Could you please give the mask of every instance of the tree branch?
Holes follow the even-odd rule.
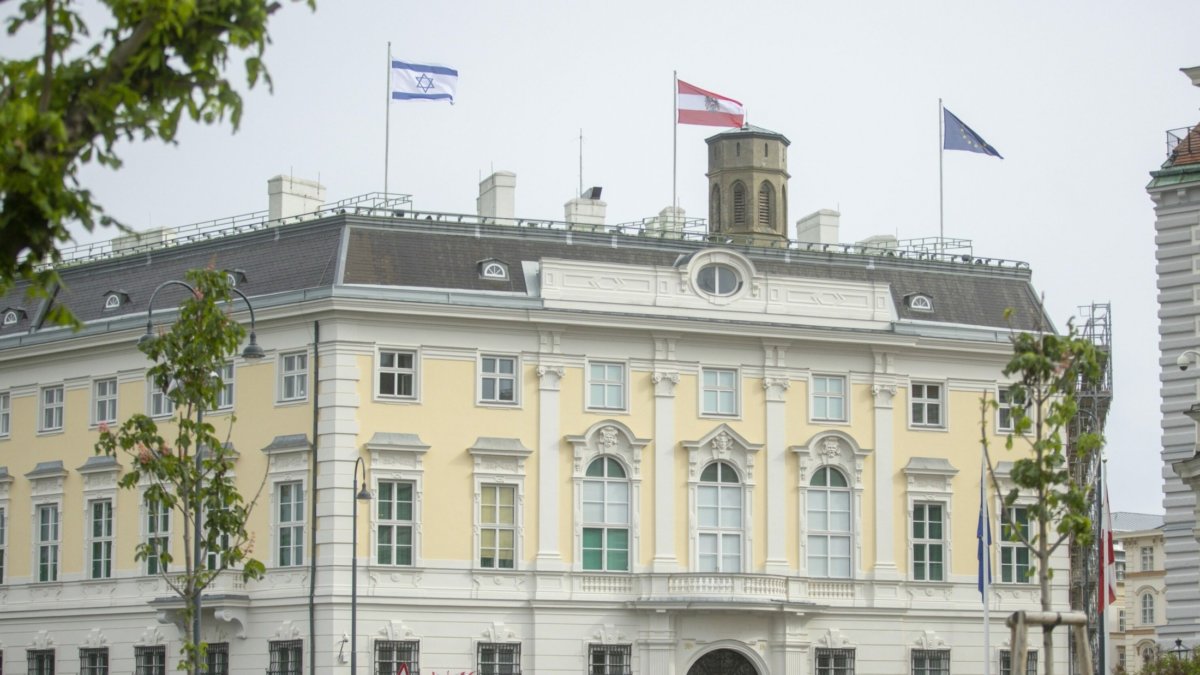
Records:
[[[45,0],[45,24],[43,60],[44,75],[39,103],[38,112],[44,114],[49,110],[53,78],[53,26],[54,0]]]

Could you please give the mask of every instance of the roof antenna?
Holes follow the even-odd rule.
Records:
[[[579,136],[579,180],[578,193],[581,197],[583,195],[583,191],[582,187],[583,183],[582,179],[583,167],[583,131],[580,127]]]

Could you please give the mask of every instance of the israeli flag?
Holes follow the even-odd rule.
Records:
[[[430,64],[416,64],[392,59],[391,66],[391,99],[396,100],[445,100],[453,104],[459,71],[445,66]]]

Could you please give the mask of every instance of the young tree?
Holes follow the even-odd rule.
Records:
[[[23,0],[6,23],[9,36],[28,29],[40,31],[42,50],[25,58],[0,59],[0,293],[5,293],[18,278],[31,282],[31,292],[44,294],[59,279],[52,268],[39,268],[39,264],[59,259],[59,245],[71,239],[67,227],[76,222],[88,230],[116,223],[79,181],[80,166],[91,161],[116,169],[122,163],[113,146],[120,139],[153,138],[173,143],[182,116],[210,125],[228,117],[235,130],[240,120],[243,100],[225,73],[230,57],[243,52],[248,86],[271,81],[262,59],[268,39],[267,20],[280,3],[263,0],[157,0],[153,1],[105,0],[108,14],[94,39],[75,0]],[[71,315],[62,312],[51,319],[69,321]]]
[[[176,323],[153,339],[139,343],[139,347],[154,364],[146,373],[151,386],[166,393],[176,411],[169,429],[161,429],[151,417],[137,413],[116,429],[101,427],[96,453],[127,455],[130,461],[119,483],[123,489],[145,490],[145,502],[160,512],[177,515],[182,524],[184,556],[181,573],[169,550],[156,546],[154,539],[137,544],[136,560],[156,559],[158,571],[170,588],[184,600],[184,624],[192,625],[202,592],[225,570],[234,570],[245,579],[260,579],[265,569],[262,563],[250,557],[252,540],[245,526],[258,495],[247,503],[240,493],[231,474],[233,459],[226,443],[216,436],[214,426],[203,419],[203,411],[215,409],[223,383],[219,375],[225,362],[236,353],[246,330],[227,314],[232,291],[224,274],[213,270],[193,270],[186,277],[194,292],[181,305]],[[204,662],[204,646],[188,632],[184,637],[180,667],[197,674]],[[198,534],[195,526],[197,515],[203,523]],[[199,556],[194,555],[199,537]]]
[[[1078,483],[1070,473],[1068,452],[1076,452],[1086,458],[1098,453],[1103,445],[1103,437],[1096,433],[1081,433],[1072,449],[1067,442],[1068,429],[1077,414],[1076,392],[1082,384],[1096,382],[1102,373],[1099,357],[1093,344],[1077,335],[1073,325],[1069,324],[1066,336],[1049,332],[1019,333],[1012,337],[1013,354],[1003,370],[1005,376],[1015,376],[1016,381],[1010,389],[1012,428],[1005,441],[1006,448],[1022,447],[1026,455],[1013,462],[1011,477],[1015,487],[1004,496],[1003,530],[1008,537],[1025,545],[1034,556],[1034,570],[1039,584],[1042,611],[1052,612],[1051,579],[1054,574],[1049,561],[1059,547],[1074,538],[1086,547],[1093,538],[1091,512],[1092,486]],[[1046,675],[1054,675],[1053,650],[1053,626],[1043,626],[1043,652],[1046,656]],[[1032,495],[1033,501],[1021,504],[1028,515],[1028,524],[1012,522],[1011,511],[1021,493]],[[991,470],[996,493],[1002,494],[994,474]],[[986,448],[988,442],[986,429],[982,441]]]

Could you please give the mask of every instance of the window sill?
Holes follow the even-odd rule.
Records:
[[[419,397],[413,396],[391,396],[376,394],[372,397],[374,402],[386,404],[415,404],[420,403]]]
[[[486,401],[476,401],[476,406],[480,407],[500,409],[520,409],[521,407],[519,402]]]
[[[307,397],[301,398],[282,400],[276,400],[274,404],[277,407],[291,407],[305,404],[309,402]]]
[[[851,422],[847,419],[830,419],[812,418],[808,421],[810,425],[819,426],[850,426]]]

